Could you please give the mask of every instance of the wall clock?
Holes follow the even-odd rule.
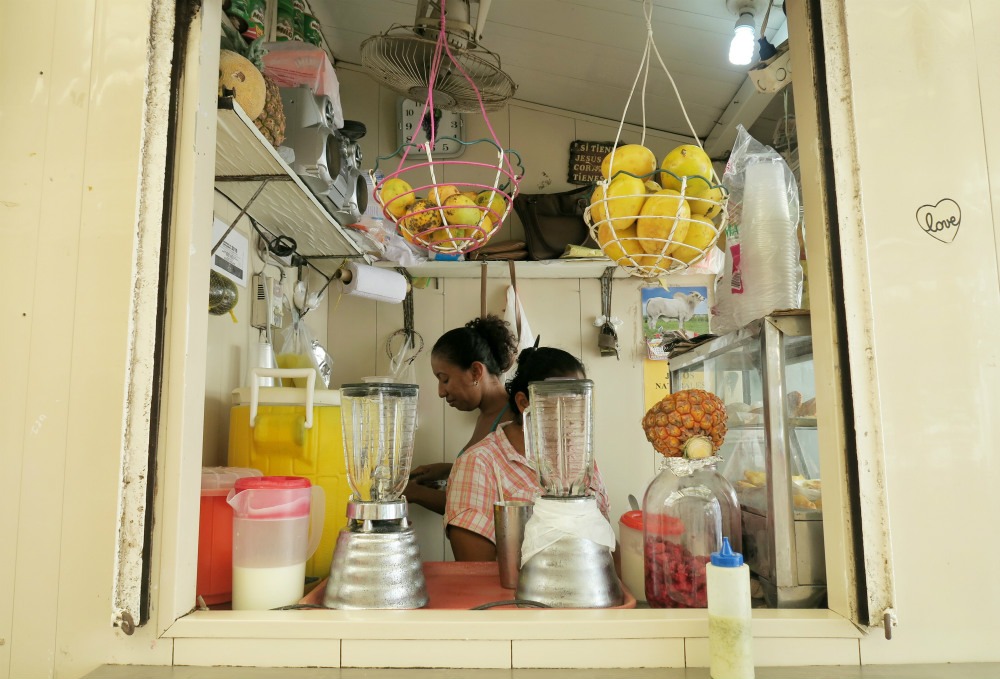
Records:
[[[464,141],[464,122],[462,113],[434,108],[434,125],[436,141],[432,149],[433,156],[445,158],[456,157],[464,152],[465,146],[455,139]],[[430,111],[420,125],[421,115],[424,109],[424,103],[401,97],[398,103],[398,146],[411,142],[417,144],[424,144],[430,135]]]

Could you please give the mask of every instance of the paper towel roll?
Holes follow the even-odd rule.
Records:
[[[407,291],[407,283],[405,278],[396,271],[378,268],[368,265],[352,262],[347,265],[350,275],[341,279],[341,283],[343,294],[363,297],[383,302],[400,303],[405,298]]]

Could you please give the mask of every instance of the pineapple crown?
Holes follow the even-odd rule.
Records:
[[[263,72],[263,58],[267,51],[264,46],[264,37],[258,38],[249,44],[225,15],[221,21],[222,29],[219,48],[234,52],[246,58],[259,70]]]

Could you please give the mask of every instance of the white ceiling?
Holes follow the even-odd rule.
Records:
[[[481,45],[500,56],[502,67],[518,85],[515,99],[619,121],[645,47],[646,31],[642,0],[492,0]],[[745,81],[747,68],[730,65],[727,53],[736,17],[728,11],[725,0],[652,0],[653,39],[678,88],[696,132],[701,138],[709,137]],[[336,60],[360,65],[360,43],[369,36],[385,32],[392,24],[413,25],[417,0],[312,0],[311,5]],[[691,136],[677,100],[663,69],[653,56],[646,91],[646,125],[651,128]],[[786,21],[777,1],[770,14],[766,33],[772,43]],[[627,123],[642,124],[642,113],[638,92],[627,114]],[[759,30],[764,14],[760,10],[756,19]],[[753,121],[744,119],[743,124],[749,128]],[[767,0],[758,0],[758,5],[766,7]]]

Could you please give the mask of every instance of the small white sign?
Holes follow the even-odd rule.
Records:
[[[233,228],[212,256],[211,268],[245,288],[248,282],[248,262],[249,246],[248,237]],[[216,244],[228,228],[228,224],[215,217],[213,225],[213,233],[212,242]]]

